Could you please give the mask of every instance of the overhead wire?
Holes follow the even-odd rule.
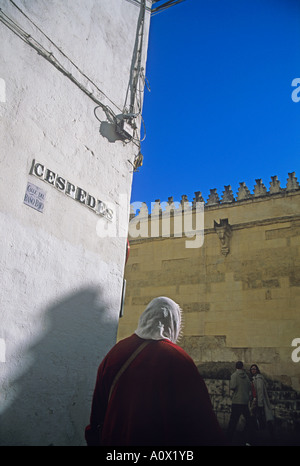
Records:
[[[139,80],[143,69],[141,66],[142,53],[143,49],[144,31],[144,24],[145,18],[146,4],[145,0],[141,0],[140,7],[140,14],[138,20],[135,43],[131,68],[130,78],[127,90],[123,109],[123,113],[127,112],[126,106],[129,93],[129,90],[131,90],[130,96],[130,100],[128,113],[135,113],[134,107],[137,93],[137,89],[139,84]]]
[[[116,124],[117,116],[110,106],[105,104],[95,96],[93,91],[91,91],[83,84],[56,58],[52,52],[48,50],[37,40],[29,34],[0,8],[0,21],[24,42],[36,50],[36,52],[49,62],[64,75],[70,79],[76,86],[98,105],[94,111],[96,118],[100,121],[96,114],[96,109],[101,108],[110,122]],[[150,92],[149,82],[143,72],[144,70],[141,65],[144,35],[144,31],[145,11],[150,9],[146,5],[145,0],[141,0],[141,2],[134,2],[139,4],[141,9],[138,24],[136,39],[137,46],[136,51],[136,61],[137,65],[132,67],[133,70],[128,87],[131,91],[129,112],[134,114],[135,104],[137,108],[137,112],[136,116],[140,116],[142,124],[144,128],[144,135],[143,139],[134,137],[128,140],[133,142],[137,141],[140,149],[140,142],[144,140],[146,136],[146,129],[144,120],[142,116],[142,95],[144,90],[140,88],[147,84],[147,88]],[[128,92],[127,93],[123,110],[108,97],[95,83],[87,74],[82,71],[79,67],[40,27],[12,0],[9,0],[13,7],[17,9],[36,30],[40,32],[47,40],[79,73],[83,77],[106,99],[122,114],[126,113],[126,103]]]
[[[140,13],[137,26],[135,49],[131,68],[132,70],[130,80],[127,91],[124,105],[123,114],[134,114],[136,118],[140,116],[144,131],[144,138],[132,136],[131,140],[137,141],[140,148],[140,144],[146,137],[146,128],[144,120],[142,116],[142,95],[144,91],[141,88],[141,80],[145,85],[146,79],[144,73],[144,69],[141,65],[144,39],[144,33],[145,13],[147,8],[145,0],[141,0],[140,5]],[[129,108],[128,112],[126,107],[129,90],[131,90]],[[141,154],[139,150],[139,154],[136,156],[135,161],[141,160]]]
[[[0,21],[4,24],[15,34],[22,40],[36,50],[39,55],[40,55],[48,61],[55,67],[64,75],[70,79],[74,84],[99,106],[103,109],[103,110],[110,118],[115,117],[114,112],[108,106],[103,104],[98,98],[74,77],[72,73],[65,68],[53,54],[53,53],[46,49],[36,40],[29,34],[25,31],[13,20],[0,9]]]
[[[140,142],[144,140],[146,136],[145,122],[142,116],[142,100],[141,96],[145,90],[139,88],[142,80],[144,85],[150,91],[149,83],[141,67],[142,52],[143,48],[145,14],[146,10],[151,11],[151,16],[171,7],[186,0],[168,0],[163,4],[153,9],[146,6],[146,0],[126,0],[132,3],[139,4],[141,8],[137,33],[137,39],[139,43],[137,50],[137,66],[132,69],[136,72],[131,77],[126,96],[123,110],[108,97],[95,83],[92,79],[88,76],[65,54],[63,50],[54,43],[51,39],[13,0],[9,0],[12,5],[39,31],[78,72],[105,98],[122,114],[126,113],[126,103],[129,88],[131,87],[131,93],[129,113],[134,114],[134,107],[136,104],[138,112],[135,116],[140,116],[144,129],[144,138],[132,138],[129,140]],[[53,54],[23,29],[0,8],[0,21],[5,25],[22,40],[36,50],[38,54],[42,56],[73,82],[82,91],[97,104],[94,113],[97,119],[96,110],[100,107],[104,112],[109,121],[116,123],[116,114],[108,105],[104,105],[98,98],[73,76],[73,74],[65,68]],[[156,3],[161,0],[153,0],[152,4]]]
[[[151,16],[154,16],[159,13],[171,7],[184,1],[186,0],[169,0],[163,4],[156,7],[151,10]],[[153,1],[153,5],[155,3],[160,0],[155,0],[157,1]]]
[[[135,5],[139,5],[140,7],[141,3],[141,0],[125,0],[129,3],[131,3]],[[152,12],[151,11],[151,7],[146,6],[146,11]],[[152,4],[153,2],[153,0],[152,0]]]
[[[85,78],[108,100],[119,110],[121,111],[121,110],[91,79],[75,64],[73,60],[68,57],[61,48],[56,45],[48,36],[44,31],[40,29],[38,25],[30,18],[24,12],[13,0],[9,0],[12,5],[19,10],[24,17],[46,38],[61,54],[63,56],[78,70],[81,75]]]

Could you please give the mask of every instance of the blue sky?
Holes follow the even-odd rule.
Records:
[[[146,74],[152,91],[145,90],[143,113],[146,129],[146,139],[142,142],[143,166],[134,174],[131,202],[142,201],[149,205],[157,199],[167,201],[169,196],[173,196],[174,201],[180,201],[181,195],[186,194],[191,202],[195,191],[200,191],[207,201],[210,189],[216,188],[221,198],[225,185],[231,185],[234,194],[238,192],[239,182],[244,181],[252,193],[257,178],[261,178],[268,190],[272,176],[277,174],[281,187],[285,187],[289,172],[295,171],[300,182],[300,102],[292,101],[292,81],[300,76],[300,0],[186,0],[154,16],[151,21]]]

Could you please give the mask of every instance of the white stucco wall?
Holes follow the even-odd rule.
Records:
[[[126,235],[134,157],[138,152],[138,146],[132,142],[125,144],[116,134],[101,108],[94,113],[97,104],[41,55],[0,22],[1,89],[0,110],[0,200],[1,247],[0,254],[1,279],[0,338],[0,445],[84,445],[84,427],[89,422],[90,406],[98,365],[116,340],[121,299],[126,248]],[[14,0],[22,10],[104,93],[99,93],[24,15],[8,0],[0,0],[0,8],[46,49],[52,52],[69,71],[117,115],[124,106],[130,75],[140,9],[138,2],[123,0]],[[124,234],[102,238],[99,234],[108,221],[38,176],[29,173],[34,160],[109,205],[113,210]],[[43,190],[46,194],[43,213],[23,203],[28,181]],[[150,17],[147,10],[142,64],[145,65]],[[123,201],[122,215],[118,217],[120,195]],[[124,198],[127,202],[128,212],[124,213]]]

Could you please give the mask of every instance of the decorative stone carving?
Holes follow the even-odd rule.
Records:
[[[220,219],[220,223],[218,224],[215,220],[214,223],[214,228],[220,240],[221,244],[221,253],[226,257],[230,251],[230,241],[232,234],[231,227],[228,221],[228,219]]]
[[[182,207],[189,202],[188,199],[187,195],[183,195],[182,194],[180,203]]]
[[[210,189],[210,193],[206,203],[200,191],[194,192],[195,196],[192,202],[189,202],[187,195],[182,195],[180,201],[174,201],[173,196],[169,197],[167,202],[160,203],[159,199],[152,205],[152,209],[154,209],[153,215],[159,212],[164,213],[176,213],[180,214],[183,208],[186,210],[196,208],[197,203],[201,202],[205,204],[205,206],[225,206],[233,203],[236,201],[248,201],[246,200],[282,193],[282,194],[300,190],[300,185],[294,172],[290,172],[288,176],[286,188],[281,188],[280,183],[276,176],[272,176],[271,179],[269,192],[261,179],[256,179],[256,184],[252,195],[245,182],[240,182],[238,191],[235,197],[233,193],[230,185],[225,186],[220,200],[217,189]],[[137,214],[140,218],[147,217],[148,213],[146,204],[143,203],[138,214]],[[130,221],[135,215],[131,208],[130,215]],[[165,208],[164,212],[161,211]]]
[[[230,185],[226,186],[224,186],[225,190],[223,193],[223,194],[221,202],[222,204],[235,202],[235,201],[232,190]]]
[[[181,203],[177,202],[178,201],[174,202],[173,196],[169,196],[171,197],[168,197],[168,201],[165,207],[165,214],[169,213],[170,214],[174,214],[176,211],[181,210]]]
[[[203,200],[202,193],[200,191],[196,191],[198,192],[195,192],[195,196],[193,200],[193,207],[195,207],[197,202],[203,202],[204,204],[204,198]]]
[[[272,194],[280,193],[282,190],[282,188],[280,186],[280,182],[277,178],[277,176],[273,176],[271,177],[270,188],[269,193]]]
[[[238,201],[242,200],[249,199],[252,197],[250,192],[248,188],[245,184],[245,182],[239,182],[240,186],[237,195],[237,199]]]
[[[291,191],[298,190],[299,188],[299,183],[297,180],[296,175],[295,177],[295,172],[291,172],[293,173],[288,173],[289,179],[288,177],[286,189],[287,191]]]
[[[153,203],[152,208],[151,215],[154,216],[159,216],[161,212],[162,208],[161,207],[160,199],[156,199],[154,205]]]
[[[263,184],[261,179],[256,179],[256,184],[254,188],[254,196],[257,197],[261,196],[265,196],[267,192],[267,190],[264,184]]]
[[[220,202],[219,197],[217,191],[217,189],[213,188],[215,189],[210,189],[210,193],[209,197],[207,201],[207,205],[218,205]]]
[[[147,204],[144,202],[142,202],[141,205],[139,215],[140,218],[147,218],[149,213],[148,210]]]

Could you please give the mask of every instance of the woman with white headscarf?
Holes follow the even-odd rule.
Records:
[[[159,297],[151,301],[141,316],[135,333],[116,344],[106,356],[99,367],[93,399],[89,426],[85,430],[87,445],[124,446],[141,445],[145,446],[174,445],[224,445],[223,434],[213,411],[206,386],[193,361],[183,349],[176,344],[181,330],[181,309],[174,301],[166,297]]]

